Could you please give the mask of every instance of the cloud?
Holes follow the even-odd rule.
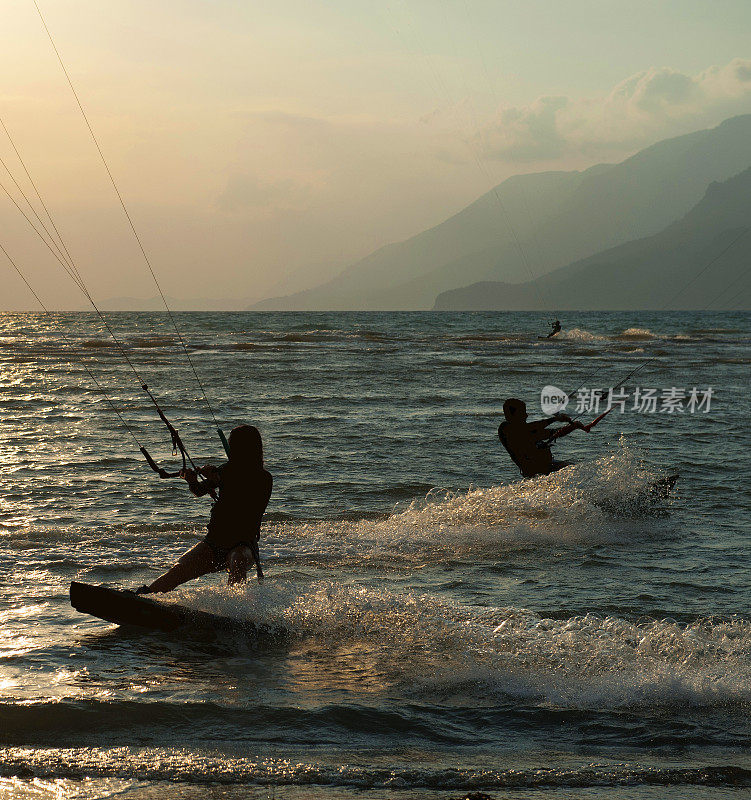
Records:
[[[481,131],[476,139],[484,157],[507,161],[537,161],[579,156],[598,157],[640,147],[657,139],[716,124],[730,116],[751,112],[751,60],[736,59],[723,66],[713,66],[693,76],[668,68],[651,68],[630,77],[614,87],[607,95],[595,98],[542,97],[528,106],[500,108],[495,120]]]
[[[540,98],[527,107],[510,107],[500,110],[498,123],[485,130],[483,138],[486,151],[497,157],[511,157],[521,161],[555,158],[565,155],[567,143],[558,126],[558,114],[567,108],[570,101],[565,97],[548,96]]]

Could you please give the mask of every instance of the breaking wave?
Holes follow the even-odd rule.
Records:
[[[635,339],[650,339],[655,338],[655,334],[648,329],[644,328],[633,327],[624,330],[620,335],[620,338]]]
[[[341,797],[336,788],[362,791],[373,789],[388,790],[390,797],[412,790],[454,791],[560,789],[585,789],[589,787],[686,786],[743,788],[751,786],[751,770],[732,765],[692,767],[643,765],[638,763],[610,764],[590,764],[528,768],[435,767],[400,762],[388,764],[333,764],[293,758],[220,757],[166,748],[125,747],[108,749],[100,748],[56,748],[34,751],[19,748],[0,752],[0,789],[21,787],[21,779],[58,779],[48,787],[35,783],[34,797],[59,797],[63,791],[67,797],[113,796],[139,787],[141,781],[159,781],[173,784],[224,785],[253,784],[266,787],[331,787],[336,793],[331,797]],[[72,781],[86,781],[83,786]]]
[[[310,654],[357,646],[368,648],[360,666],[363,677],[417,702],[490,707],[508,704],[573,710],[628,709],[684,711],[689,708],[743,706],[751,701],[751,622],[745,619],[697,620],[684,625],[672,620],[633,620],[592,614],[552,619],[523,608],[471,606],[443,601],[431,595],[342,585],[332,581],[312,581],[301,590],[299,583],[283,579],[234,591],[207,587],[183,589],[173,600],[218,615],[246,619],[283,630]]]
[[[607,337],[602,335],[593,333],[584,329],[574,328],[573,329],[561,331],[555,338],[557,341],[562,339],[566,340],[583,342],[594,341],[603,341],[607,339]]]
[[[666,514],[673,502],[652,497],[651,487],[661,476],[635,453],[622,442],[614,453],[594,461],[568,467],[550,475],[488,488],[472,488],[461,493],[435,489],[384,518],[340,520],[288,521],[269,526],[265,535],[265,545],[282,565],[302,558],[309,564],[369,567],[399,571],[421,565],[479,559],[497,563],[513,550],[547,548],[551,543],[576,546],[641,540],[655,536],[655,519]]]

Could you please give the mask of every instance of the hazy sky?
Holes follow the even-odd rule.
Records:
[[[751,3],[746,0],[376,0],[234,0],[38,0],[167,294],[181,297],[238,298],[238,303],[299,289],[325,279],[382,244],[401,239],[437,223],[510,174],[553,168],[570,169],[623,157],[656,140],[714,124],[734,114],[751,112]],[[0,38],[0,115],[14,137],[95,297],[152,296],[155,292],[31,0],[5,0]],[[75,288],[0,190],[0,240],[51,307],[78,302]],[[0,308],[34,308],[26,289],[4,261]],[[0,130],[0,155],[20,177],[9,143]],[[11,180],[0,165],[0,182],[14,192]]]

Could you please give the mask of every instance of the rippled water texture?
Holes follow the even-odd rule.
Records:
[[[241,798],[457,798],[478,790],[496,797],[735,798],[751,793],[751,606],[748,516],[749,313],[579,313],[555,341],[540,340],[548,321],[533,314],[180,314],[176,315],[221,426],[252,422],[261,428],[275,488],[261,539],[268,580],[229,590],[215,574],[183,587],[165,600],[234,618],[272,624],[279,634],[253,639],[239,633],[154,634],[123,629],[80,615],[68,605],[70,580],[133,587],[151,579],[202,535],[209,508],[175,481],[161,481],[148,469],[131,437],[85,372],[85,364],[105,386],[139,441],[167,468],[178,468],[167,434],[114,343],[89,314],[0,315],[0,460],[4,484],[0,500],[0,793],[16,797]],[[714,389],[710,413],[611,414],[589,434],[575,433],[556,447],[556,456],[576,464],[552,476],[522,482],[497,441],[500,406],[507,396],[523,397],[537,415],[542,386],[608,388],[642,365],[626,387]],[[211,417],[164,314],[110,314],[130,359],[163,405],[199,464],[222,457]],[[676,496],[657,502],[647,492],[652,481],[679,472]]]

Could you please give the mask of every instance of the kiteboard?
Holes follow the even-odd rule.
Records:
[[[101,585],[93,585],[73,581],[70,586],[70,603],[78,611],[121,626],[135,626],[157,631],[170,632],[185,628],[213,631],[241,631],[253,636],[278,636],[283,633],[283,629],[242,619],[224,617],[168,602],[162,602],[134,592]]]

